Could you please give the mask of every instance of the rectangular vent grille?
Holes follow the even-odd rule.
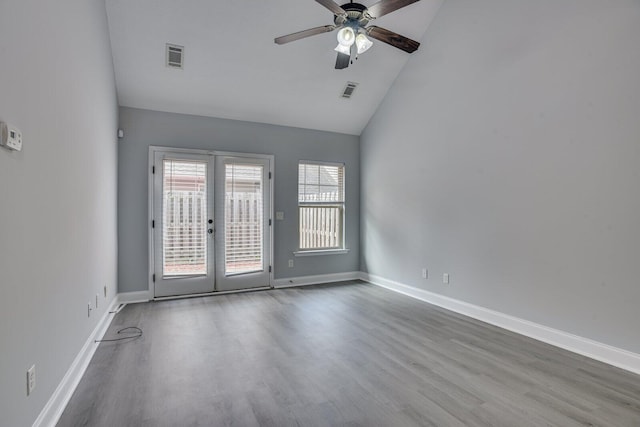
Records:
[[[347,82],[347,84],[343,91],[341,95],[341,97],[345,98],[349,98],[353,95],[354,91],[358,84],[359,83],[351,82]]]
[[[185,47],[171,44],[166,44],[166,66],[173,68],[178,68],[182,69],[184,60],[184,48]]]

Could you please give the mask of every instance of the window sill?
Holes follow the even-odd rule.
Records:
[[[295,251],[293,252],[294,256],[298,257],[324,255],[332,255],[345,254],[349,252],[349,249],[330,249],[328,250],[309,250]]]

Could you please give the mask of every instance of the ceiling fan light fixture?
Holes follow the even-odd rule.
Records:
[[[342,53],[346,55],[350,55],[350,46],[341,44],[339,43],[334,50],[340,53]]]
[[[361,33],[359,34],[358,34],[355,40],[356,45],[358,54],[361,54],[367,51],[373,44],[371,40],[367,38],[365,34]]]
[[[338,43],[343,46],[348,47],[354,44],[356,38],[354,30],[350,27],[344,27],[338,31],[337,36]]]
[[[420,43],[389,30],[375,25],[369,25],[371,21],[414,3],[420,0],[378,0],[370,8],[352,0],[348,3],[340,5],[334,0],[314,0],[333,13],[333,24],[316,27],[275,38],[274,42],[279,45],[309,37],[337,30],[337,37],[338,45],[334,50],[338,52],[334,69],[344,69],[358,59],[358,55],[367,51],[373,44],[372,39],[376,39],[408,53],[412,53],[418,49]]]

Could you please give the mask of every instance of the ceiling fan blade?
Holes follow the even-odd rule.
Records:
[[[367,8],[369,15],[373,18],[378,18],[420,0],[382,0]]]
[[[368,35],[373,38],[379,40],[406,52],[411,53],[417,50],[420,44],[419,42],[413,40],[381,27],[373,26],[366,27],[366,30]]]
[[[301,31],[287,35],[275,38],[274,40],[276,44],[283,44],[298,40],[304,38],[324,33],[333,31],[336,27],[335,25],[326,25]]]
[[[341,16],[345,16],[346,14],[345,10],[339,5],[332,0],[317,0],[315,1],[319,3],[331,11],[334,15]]]
[[[339,52],[337,56],[336,65],[335,64],[335,69],[343,69],[348,67],[349,65],[350,59],[350,55],[345,54]]]

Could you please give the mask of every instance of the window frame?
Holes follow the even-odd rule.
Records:
[[[347,208],[346,193],[346,167],[345,163],[332,162],[309,160],[299,160],[297,168],[298,181],[297,190],[297,232],[298,248],[294,253],[295,256],[330,255],[350,252],[346,247],[346,212]],[[336,207],[340,209],[340,215],[339,246],[334,247],[300,248],[301,238],[301,227],[300,216],[301,208],[308,208],[311,207]],[[303,165],[311,165],[337,167],[342,169],[342,202],[329,201],[325,202],[300,202],[300,167]]]

